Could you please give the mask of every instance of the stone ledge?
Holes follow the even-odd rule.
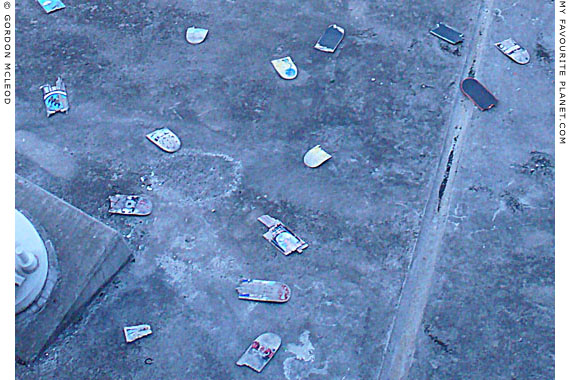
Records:
[[[74,318],[78,316],[82,309],[98,292],[129,260],[131,253],[121,235],[114,230],[69,204],[16,174],[15,189],[15,198],[16,208],[24,213],[39,229],[43,239],[49,239],[57,256],[57,281],[45,305],[35,310],[31,308],[16,316],[16,356],[19,362],[30,362],[36,359],[41,353]]]

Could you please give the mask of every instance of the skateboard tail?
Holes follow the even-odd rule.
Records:
[[[188,28],[186,32],[186,39],[188,43],[193,44],[199,44],[203,42],[206,38],[208,33],[208,29],[198,28],[191,26],[193,27]]]
[[[288,56],[280,59],[276,59],[271,61],[271,63],[281,78],[288,80],[296,79],[298,72],[297,68],[292,59]]]
[[[314,168],[318,167],[331,158],[332,156],[322,149],[320,145],[317,145],[305,153],[303,160],[304,164],[310,168]]]
[[[236,365],[241,366],[246,366],[250,368],[259,373],[261,372],[264,367],[264,366],[260,368],[250,365],[244,358],[240,358],[236,363]]]

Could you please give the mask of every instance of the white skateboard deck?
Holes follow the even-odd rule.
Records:
[[[198,28],[191,26],[193,27],[188,28],[186,32],[186,40],[191,44],[198,44],[202,43],[205,39],[208,33],[207,29]]]
[[[318,145],[308,151],[304,156],[304,164],[311,168],[315,168],[321,165],[332,157],[332,156],[325,151]]]
[[[289,287],[285,284],[280,282],[249,279],[242,279],[236,289],[238,293],[238,298],[244,300],[248,300],[264,302],[271,302],[282,303],[286,302],[290,299],[291,291]]]
[[[179,150],[181,146],[181,142],[179,138],[172,131],[167,128],[161,128],[163,129],[158,129],[146,135],[147,139],[148,139],[161,149],[169,153],[173,153]]]
[[[530,56],[527,50],[515,42],[511,37],[503,41],[495,43],[495,46],[504,54],[515,62],[522,65],[528,64],[530,61]]]
[[[152,334],[151,326],[147,324],[142,324],[144,325],[130,326],[124,327],[123,330],[126,342],[129,343],[146,336]]]

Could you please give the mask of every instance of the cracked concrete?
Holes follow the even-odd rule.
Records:
[[[426,225],[433,222],[425,210],[431,195],[439,189],[454,134],[448,131],[459,101],[462,107],[473,107],[458,91],[463,69],[475,51],[478,58],[477,76],[499,99],[498,106],[484,114],[473,108],[460,137],[443,205],[441,238],[428,247],[439,247],[432,280],[417,286],[427,287],[426,309],[406,346],[410,379],[501,378],[549,379],[553,371],[553,135],[553,38],[541,24],[553,22],[554,5],[547,0],[528,3],[496,0],[490,10],[489,34],[477,45],[479,3],[454,0],[392,2],[360,0],[293,3],[282,1],[217,1],[204,3],[159,0],[130,2],[96,0],[47,15],[35,2],[17,3],[16,172],[125,235],[135,257],[86,309],[83,320],[69,327],[38,362],[16,368],[18,379],[246,379],[377,379],[394,328],[412,259],[418,257],[417,241]],[[239,301],[233,289],[241,276],[286,282],[292,288],[292,299],[282,306]],[[282,256],[262,238],[265,228],[255,219],[264,213],[277,217],[311,245],[302,255]],[[284,345],[260,375],[234,364],[254,337],[266,331],[278,332]],[[116,192],[145,194],[152,198],[154,209],[149,217],[127,217],[107,214],[106,198]],[[66,81],[71,105],[69,114],[46,118],[38,86],[60,75]],[[181,150],[168,156],[143,137],[158,127],[169,127],[183,140]],[[518,67],[496,49],[492,43],[511,36],[531,51],[531,64]],[[427,31],[442,20],[466,34],[458,53],[447,49]],[[346,28],[345,38],[333,56],[311,48],[331,22]],[[276,75],[269,61],[290,54],[300,71],[297,79],[285,82]],[[301,160],[305,152],[318,143],[334,157],[317,169],[308,169]],[[154,334],[127,346],[122,335],[122,326],[149,323]],[[206,42],[193,46],[184,41],[185,29],[193,24],[210,29]],[[140,178],[154,173],[150,192]]]

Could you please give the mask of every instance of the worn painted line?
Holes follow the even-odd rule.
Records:
[[[385,348],[379,376],[379,380],[399,380],[407,378],[414,356],[416,345],[416,338],[422,322],[430,291],[433,276],[437,262],[447,219],[454,180],[463,149],[462,139],[470,123],[475,106],[470,102],[465,102],[457,85],[455,101],[447,129],[445,142],[438,165],[437,174],[432,183],[430,195],[424,210],[424,215],[419,235],[413,250],[412,259],[402,286],[397,311],[394,317],[387,339],[388,343]],[[475,75],[480,65],[483,50],[488,47],[487,35],[492,19],[493,0],[485,0],[480,8],[478,24],[480,28],[475,28],[473,47],[462,69],[461,78]]]

